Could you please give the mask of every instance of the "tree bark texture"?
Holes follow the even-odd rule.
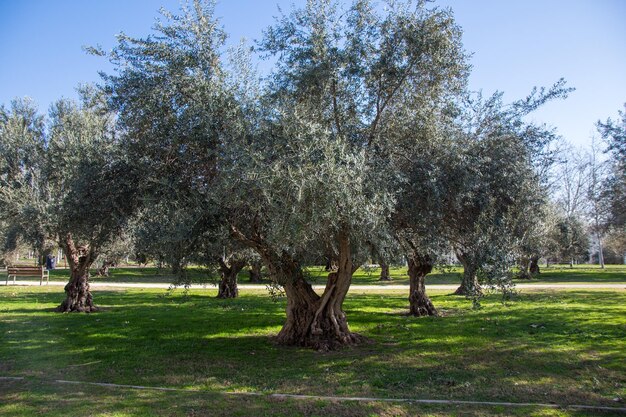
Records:
[[[355,269],[353,265],[349,238],[346,233],[340,233],[338,239],[339,253],[336,272],[329,273],[326,287],[321,297],[316,294],[304,279],[300,270],[294,281],[285,285],[288,302],[287,309],[287,319],[277,338],[278,343],[288,345],[295,345],[309,347],[319,350],[327,351],[358,343],[362,338],[349,330],[348,321],[342,306],[351,283],[352,275]]]
[[[250,265],[249,276],[249,281],[252,283],[257,283],[261,282],[262,278],[261,267],[262,266],[261,262],[254,262]]]
[[[409,299],[410,310],[409,314],[415,316],[435,316],[439,314],[427,295],[425,288],[425,277],[432,271],[433,263],[429,256],[420,254],[413,252],[407,257],[409,278],[410,282]]]
[[[541,273],[540,270],[539,261],[540,257],[536,255],[534,255],[530,258],[530,262],[529,271],[531,275],[537,275]]]
[[[518,278],[523,279],[531,279],[531,275],[529,272],[530,259],[527,257],[522,257],[519,263],[519,267]]]
[[[382,281],[390,281],[391,279],[390,277],[389,266],[384,259],[380,259],[380,264],[381,272],[379,280]]]
[[[105,277],[109,277],[109,266],[112,264],[107,261],[104,261],[101,267],[98,269],[97,274],[98,276]]]
[[[286,321],[276,338],[277,343],[283,345],[307,347],[323,351],[335,350],[345,346],[356,344],[362,338],[349,330],[347,318],[342,308],[355,269],[353,265],[349,237],[347,233],[340,233],[338,237],[338,247],[337,270],[329,273],[326,288],[321,296],[316,293],[304,277],[300,264],[287,253],[277,253],[258,236],[247,237],[233,229],[233,235],[244,243],[257,250],[269,270],[271,278],[283,286],[287,297]]]
[[[471,260],[469,255],[457,253],[457,257],[463,266],[464,270],[461,284],[454,293],[454,295],[463,295],[470,296],[483,294],[478,281],[477,274],[478,267]]]
[[[218,288],[217,298],[227,299],[228,298],[234,298],[238,297],[237,275],[245,266],[246,262],[242,260],[238,260],[229,262],[221,258],[219,259],[221,278]]]
[[[605,269],[605,262],[603,252],[603,245],[602,240],[599,234],[597,234],[597,240],[599,249],[598,254],[598,259],[601,269]]]
[[[76,246],[71,235],[68,234],[63,243],[70,269],[70,279],[68,283],[65,287],[66,298],[56,310],[60,312],[92,312],[97,310],[93,303],[93,298],[90,290],[89,281],[89,269],[96,257],[94,250],[84,246]]]

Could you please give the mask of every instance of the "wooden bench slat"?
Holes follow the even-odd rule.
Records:
[[[42,267],[37,266],[21,267],[12,266],[8,268],[10,272],[11,271],[26,271],[31,272],[31,271],[35,272],[40,271],[44,268]]]
[[[14,284],[17,276],[24,277],[22,276],[39,277],[40,279],[40,286],[43,282],[43,280],[45,277],[47,285],[49,281],[49,271],[44,268],[43,266],[39,267],[27,266],[14,266],[7,268],[7,274],[6,285],[8,285],[9,278],[13,276],[13,280]]]
[[[19,268],[15,267],[11,267],[9,268],[8,269],[8,273],[14,274],[31,273],[39,274],[43,272],[43,268],[37,267]]]

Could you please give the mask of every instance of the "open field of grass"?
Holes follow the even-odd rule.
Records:
[[[52,311],[63,297],[60,287],[0,287],[0,376],[26,377],[24,381],[0,381],[0,416],[64,415],[266,415],[270,416],[453,415],[491,416],[496,415],[542,416],[619,415],[611,412],[498,407],[369,402],[356,403],[321,400],[296,400],[257,396],[233,396],[219,393],[279,393],[330,396],[581,404],[625,407],[626,389],[626,291],[524,291],[516,301],[503,305],[497,295],[485,298],[482,309],[473,309],[469,300],[433,291],[433,301],[443,314],[436,318],[411,318],[402,314],[407,308],[406,294],[397,290],[349,294],[345,307],[352,330],[364,335],[370,342],[329,354],[274,345],[271,338],[280,328],[284,319],[285,300],[273,302],[264,291],[246,290],[236,300],[217,300],[213,289],[168,293],[162,290],[96,291],[93,297],[102,310],[93,314],[57,314]],[[59,385],[50,382],[56,379],[189,389],[198,391],[155,392],[88,386]]]
[[[626,283],[626,265],[609,265],[603,270],[596,265],[577,265],[572,268],[567,265],[552,265],[547,268],[543,267],[541,274],[530,280],[514,280],[518,283]],[[91,282],[171,283],[175,280],[169,269],[158,269],[154,267],[121,267],[110,269],[110,277],[99,277],[92,271]],[[353,284],[380,285],[408,285],[407,267],[391,267],[390,272],[392,281],[379,282],[380,268],[361,268],[356,271],[353,277]],[[445,271],[436,270],[427,277],[427,284],[460,284],[461,267],[449,267]],[[217,275],[198,268],[190,268],[190,275],[195,283],[218,283]],[[327,273],[323,267],[309,267],[307,271],[310,282],[318,284],[325,284]],[[54,281],[67,281],[69,277],[69,271],[61,268],[51,271],[50,279]],[[248,272],[244,270],[239,275],[239,283],[249,284]],[[0,271],[0,282],[6,281],[6,271]],[[25,277],[21,280],[32,280],[32,278]],[[261,286],[270,283],[267,279]]]

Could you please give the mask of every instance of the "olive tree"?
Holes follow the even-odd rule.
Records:
[[[103,248],[123,229],[128,217],[135,207],[134,167],[118,147],[118,133],[114,125],[112,115],[103,104],[101,95],[91,88],[86,88],[81,91],[83,100],[80,105],[63,99],[52,105],[47,129],[43,129],[43,119],[35,114],[31,106],[27,112],[22,111],[24,102],[17,102],[0,130],[2,146],[8,148],[8,152],[3,152],[3,166],[14,167],[8,175],[3,175],[0,202],[5,220],[19,227],[24,238],[34,243],[52,239],[65,251],[70,269],[70,279],[65,288],[66,298],[59,307],[60,312],[89,312],[95,309],[89,286],[89,269]],[[22,147],[29,149],[28,156],[18,157]]]
[[[140,40],[123,36],[109,58],[118,66],[117,74],[105,76],[105,85],[127,134],[128,151],[140,165],[147,183],[146,194],[178,199],[188,195],[208,209],[218,211],[232,239],[258,252],[273,279],[284,287],[288,299],[286,323],[277,338],[280,343],[330,349],[357,342],[359,337],[351,332],[342,307],[355,269],[367,255],[367,242],[389,233],[385,225],[395,206],[398,176],[391,155],[398,140],[411,140],[407,118],[448,90],[462,85],[466,69],[460,43],[460,32],[447,10],[427,9],[423,3],[390,3],[386,11],[379,11],[368,1],[357,1],[344,9],[337,1],[311,1],[303,8],[282,16],[266,33],[258,49],[277,58],[276,68],[266,85],[258,86],[246,70],[231,74],[221,55],[225,36],[213,14],[213,5],[196,2],[180,16],[169,15],[156,27],[157,35]],[[315,293],[303,274],[301,263],[317,250],[321,256],[330,250],[338,268],[329,274],[326,288],[321,295]],[[245,53],[234,64],[247,69]]]
[[[399,173],[393,163],[392,153],[398,153],[399,142],[417,140],[411,133],[411,120],[423,105],[463,83],[465,69],[459,30],[448,10],[428,10],[422,3],[390,3],[384,12],[378,12],[370,1],[357,1],[345,8],[333,1],[309,1],[306,6],[281,17],[265,34],[259,49],[278,58],[277,66],[269,83],[265,100],[273,110],[269,122],[270,134],[261,139],[273,149],[271,155],[261,149],[257,156],[270,168],[256,176],[260,194],[269,193],[268,202],[272,208],[251,216],[259,225],[259,232],[235,230],[235,235],[259,250],[269,267],[282,275],[288,300],[287,322],[278,336],[281,343],[311,346],[322,350],[356,342],[359,338],[350,332],[345,314],[342,308],[354,271],[367,254],[371,240],[383,239],[390,233],[386,226],[395,205]],[[332,248],[338,269],[329,273],[326,289],[318,296],[303,279],[297,256],[312,240],[324,240]]]
[[[509,266],[518,255],[523,239],[529,228],[526,220],[536,217],[545,203],[545,195],[542,191],[540,178],[535,165],[547,143],[555,138],[553,130],[541,125],[525,122],[524,117],[550,99],[565,97],[571,90],[565,87],[562,79],[549,89],[534,90],[528,97],[508,105],[503,104],[500,92],[486,99],[479,94],[469,97],[462,105],[460,114],[456,121],[455,144],[458,148],[456,160],[451,162],[448,168],[452,173],[448,199],[444,205],[447,239],[454,248],[464,270],[461,286],[457,289],[456,294],[472,295],[481,293],[478,276],[483,276],[486,281],[507,287]]]

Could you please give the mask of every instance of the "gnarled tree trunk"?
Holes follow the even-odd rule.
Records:
[[[220,266],[221,280],[219,284],[217,298],[234,298],[238,297],[237,275],[245,266],[246,262],[242,260],[237,260],[229,262],[220,257],[219,262]]]
[[[540,270],[539,261],[540,257],[536,255],[534,255],[530,258],[530,262],[529,271],[531,275],[537,275],[541,273]]]
[[[321,297],[317,295],[303,278],[300,269],[293,282],[287,282],[285,286],[288,301],[287,310],[287,319],[277,338],[280,344],[304,346],[326,351],[357,343],[362,338],[349,330],[347,319],[342,306],[351,283],[352,275],[356,269],[353,264],[349,238],[346,233],[340,233],[338,239],[339,253],[336,272],[329,273],[326,287]]]
[[[531,276],[529,272],[530,259],[526,257],[522,257],[519,262],[519,269],[518,278],[523,279],[531,279]]]
[[[380,264],[381,272],[379,280],[382,281],[389,281],[391,280],[389,270],[389,266],[384,259],[380,259]]]
[[[107,262],[109,261],[104,261],[101,267],[98,269],[97,274],[98,276],[105,277],[109,277],[109,268],[112,263]]]
[[[250,264],[249,277],[249,281],[252,283],[257,283],[261,282],[262,278],[261,268],[262,266],[261,262],[254,262]]]
[[[89,269],[96,257],[95,251],[85,246],[76,246],[70,234],[68,234],[63,243],[64,248],[70,269],[70,279],[68,283],[65,287],[66,298],[56,310],[60,312],[92,312],[97,310],[93,303],[93,299],[89,285]]]
[[[429,256],[420,254],[413,252],[407,257],[408,267],[408,271],[410,282],[409,300],[410,306],[410,315],[417,316],[436,316],[438,312],[427,295],[425,289],[425,277],[432,271],[433,263]]]
[[[353,265],[349,238],[346,232],[338,235],[338,246],[337,271],[329,273],[326,288],[321,297],[313,290],[311,285],[305,280],[301,266],[287,253],[277,253],[257,235],[249,237],[245,236],[235,228],[231,228],[234,237],[258,251],[269,270],[271,277],[284,287],[287,298],[286,321],[276,338],[277,343],[284,345],[308,347],[325,351],[332,350],[357,343],[362,337],[349,331],[347,319],[342,307],[355,269]]]
[[[482,290],[479,284],[477,276],[477,267],[466,254],[457,253],[457,257],[463,266],[464,270],[461,284],[458,289],[453,293],[456,295],[460,295],[473,296],[482,294]]]

